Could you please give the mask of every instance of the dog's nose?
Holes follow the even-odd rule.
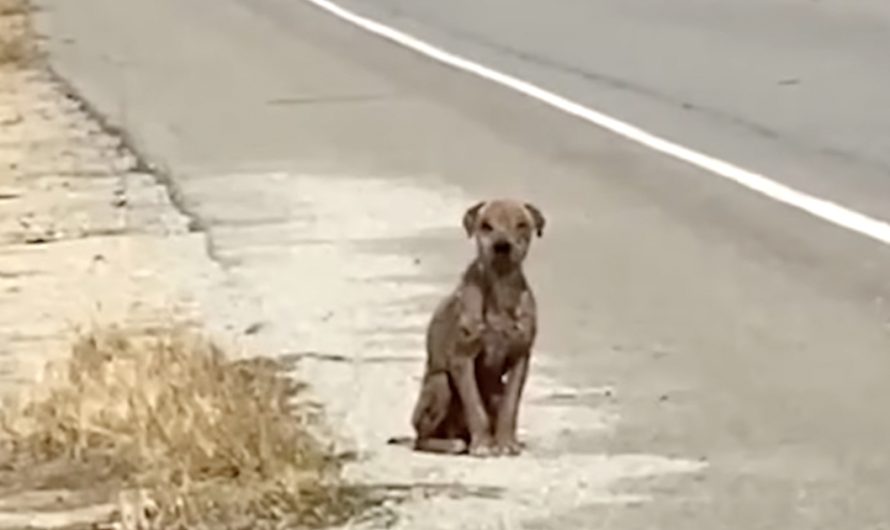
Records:
[[[493,244],[493,249],[496,254],[509,254],[511,250],[511,244],[507,241],[500,241]]]

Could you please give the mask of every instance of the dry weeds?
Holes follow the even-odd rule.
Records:
[[[31,7],[28,0],[0,0],[0,67],[9,65],[18,66],[24,66],[33,59],[36,53],[35,44],[35,37],[30,17]]]
[[[200,335],[180,329],[169,332],[138,332],[111,329],[83,335],[72,347],[70,359],[49,365],[45,379],[38,383],[26,399],[0,413],[0,459],[11,462],[0,474],[0,489],[60,489],[89,490],[111,500],[120,494],[142,496],[153,528],[254,528],[313,527],[346,521],[368,506],[368,497],[360,491],[342,486],[339,481],[340,463],[313,434],[318,411],[300,398],[302,389],[274,360],[230,361],[220,349]]]

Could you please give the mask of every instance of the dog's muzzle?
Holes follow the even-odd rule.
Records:
[[[512,246],[510,242],[506,241],[498,241],[493,245],[492,249],[496,255],[500,255],[502,256],[510,254],[512,250]]]

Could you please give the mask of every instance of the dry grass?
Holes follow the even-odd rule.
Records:
[[[31,10],[27,0],[0,0],[0,16],[22,15],[27,13]]]
[[[9,65],[18,66],[24,66],[35,57],[36,53],[34,32],[30,17],[31,7],[28,0],[0,0],[0,67]]]
[[[301,388],[272,360],[231,362],[218,348],[204,338],[188,331],[138,333],[107,329],[83,336],[73,345],[70,359],[52,365],[27,399],[0,413],[0,460],[12,462],[0,476],[0,487],[87,489],[113,498],[120,492],[146,492],[154,507],[150,515],[157,528],[259,528],[312,527],[346,521],[368,505],[365,494],[339,484],[340,462],[312,435],[317,411],[299,399]]]

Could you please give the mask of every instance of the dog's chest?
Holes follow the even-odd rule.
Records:
[[[496,346],[486,345],[483,352],[482,359],[482,364],[488,374],[499,378],[508,368],[512,363],[509,349]]]
[[[489,287],[484,303],[484,311],[486,319],[493,318],[515,320],[517,311],[519,307],[524,290],[517,285],[496,282]]]
[[[520,308],[525,290],[524,281],[521,276],[489,283],[484,287],[483,308],[483,318],[485,322],[485,331],[483,341],[483,349],[480,361],[482,366],[490,376],[500,377],[512,364],[520,353],[515,337],[518,324]]]
[[[511,314],[498,313],[486,313],[485,318],[487,325],[487,331],[484,336],[482,358],[482,362],[487,371],[493,375],[500,376],[513,362],[516,352],[509,329],[515,325],[515,317]]]

